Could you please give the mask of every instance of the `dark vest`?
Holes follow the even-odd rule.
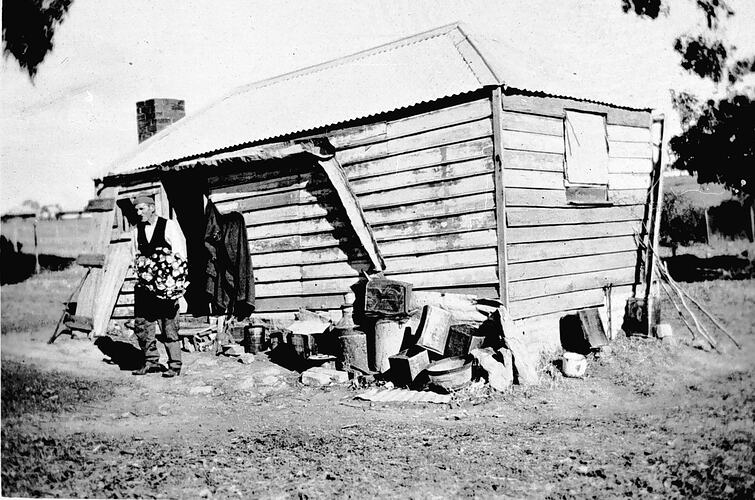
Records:
[[[151,241],[147,240],[145,229],[145,224],[139,224],[137,230],[137,243],[138,251],[141,255],[150,256],[159,248],[165,248],[172,249],[170,244],[166,240],[165,235],[165,231],[167,220],[162,217],[158,217],[155,226]]]

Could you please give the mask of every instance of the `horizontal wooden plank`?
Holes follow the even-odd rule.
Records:
[[[603,222],[611,222],[640,219],[644,216],[644,205],[631,205],[629,206],[593,207],[551,208],[514,208],[507,211],[507,222],[509,227],[526,226],[576,224]]]
[[[356,277],[349,277],[345,278],[334,278],[298,281],[280,281],[275,283],[261,284],[255,286],[255,293],[259,298],[295,295],[300,296],[331,294],[343,294],[349,291],[360,279]]]
[[[549,153],[563,154],[565,149],[563,137],[527,132],[504,130],[502,133],[502,141],[504,149],[529,151]]]
[[[240,212],[261,209],[287,206],[302,203],[315,203],[318,197],[303,189],[298,190],[267,194],[251,193],[214,193],[210,195],[210,199],[214,202],[216,206],[221,213],[226,213],[232,211],[238,211]]]
[[[609,189],[615,190],[638,189],[649,189],[651,179],[649,174],[633,174],[613,173],[609,173],[608,177]]]
[[[292,311],[297,311],[301,308],[318,311],[340,308],[344,301],[343,297],[343,293],[330,295],[299,297],[274,297],[268,298],[262,297],[255,300],[255,310],[256,314],[261,314],[267,312]]]
[[[290,235],[257,239],[253,239],[252,234],[249,235],[250,250],[252,254],[257,254],[282,251],[310,249],[338,246],[345,248],[354,248],[356,244],[354,240],[349,238],[344,237],[336,238],[332,230],[322,233],[311,234],[293,233]]]
[[[609,141],[609,157],[614,158],[635,158],[652,159],[652,149],[650,143],[625,142]]]
[[[650,144],[651,142],[650,127],[633,127],[610,124],[606,126],[608,141],[636,142]]]
[[[476,212],[494,208],[493,192],[485,193],[417,203],[379,209],[365,210],[365,217],[367,221],[373,228],[382,224],[387,224],[427,218]]]
[[[566,208],[569,206],[566,199],[566,193],[564,189],[558,190],[532,189],[506,188],[506,204],[507,208],[516,207],[557,207]],[[637,205],[647,203],[648,189],[634,189],[632,190],[609,190],[608,197],[608,202],[616,206],[623,205]]]
[[[515,301],[576,291],[598,288],[611,284],[618,286],[634,283],[635,271],[634,267],[571,274],[566,276],[549,277],[516,282],[510,284],[510,300]]]
[[[605,295],[603,289],[586,290],[566,293],[511,302],[511,314],[514,319],[520,319],[560,312],[565,313],[576,310],[589,307],[599,307],[604,305],[605,301]],[[614,288],[615,293],[621,293],[632,287],[627,285]]]
[[[630,236],[639,232],[641,225],[641,220],[610,222],[577,225],[573,224],[548,226],[545,230],[541,227],[512,227],[507,229],[507,240],[509,244],[527,243],[569,240],[583,238],[597,238],[619,236]]]
[[[451,124],[464,123],[490,117],[492,113],[489,99],[480,99],[468,103],[440,109],[426,113],[388,122],[387,127],[387,138],[392,138],[415,134],[431,130],[446,128]]]
[[[502,130],[529,132],[547,135],[559,136],[563,137],[564,131],[564,120],[560,118],[549,117],[540,115],[507,111],[503,111],[501,114]]]
[[[458,163],[450,163],[413,170],[384,175],[379,177],[372,177],[351,181],[351,186],[357,195],[411,187],[439,181],[444,181],[493,172],[493,158],[487,158],[471,160]]]
[[[579,186],[571,185],[566,187],[566,193],[567,203],[575,205],[588,205],[590,204],[605,205],[609,203],[608,198],[608,190],[607,186]]]
[[[287,175],[267,179],[256,182],[243,182],[210,188],[210,198],[215,202],[226,201],[232,199],[244,198],[254,196],[266,195],[277,193],[310,189],[314,186],[321,187],[326,184],[325,177],[317,172],[306,172],[301,174]]]
[[[85,209],[86,212],[107,212],[112,210],[115,208],[116,200],[115,198],[97,198],[89,200],[89,201]]]
[[[396,239],[470,231],[485,229],[491,229],[496,227],[495,212],[491,210],[489,211],[447,217],[433,218],[373,227],[374,236],[380,242]]]
[[[292,205],[285,207],[280,207],[243,212],[247,226],[258,226],[282,222],[309,219],[323,218],[330,215],[335,216],[340,213],[341,208],[330,198],[319,203],[296,205]]]
[[[352,278],[359,277],[363,271],[368,271],[371,267],[368,261],[340,261],[342,262],[320,263],[310,263],[306,265],[281,266],[255,269],[255,283],[275,283],[281,281],[287,281],[313,279],[346,278]]]
[[[255,240],[288,235],[319,233],[331,232],[346,226],[345,222],[338,220],[331,221],[323,217],[309,220],[285,222],[274,224],[269,224],[258,226],[251,226],[254,222],[255,212],[247,212],[243,214],[247,227],[248,236],[250,240]]]
[[[422,272],[484,266],[495,266],[497,262],[497,255],[496,248],[486,248],[420,255],[390,258],[386,259],[386,273],[394,274],[403,273]]]
[[[425,167],[479,158],[492,158],[493,153],[492,138],[487,137],[479,139],[452,144],[444,145],[434,148],[386,157],[345,166],[344,169],[349,180],[353,181],[357,179],[378,176]]]
[[[430,288],[445,287],[490,285],[498,283],[497,266],[488,266],[463,269],[451,269],[422,273],[397,273],[395,274],[386,272],[386,277],[397,280],[412,283],[413,287],[425,289]]]
[[[337,246],[322,248],[315,248],[304,250],[282,251],[267,253],[262,253],[252,254],[252,258],[255,269],[269,267],[297,265],[295,266],[322,263],[360,261],[366,258],[362,250],[358,248],[348,248],[348,254],[341,248]]]
[[[415,135],[390,140],[383,142],[337,151],[336,157],[342,165],[366,161],[391,155],[420,150],[438,146],[492,136],[492,124],[489,118],[452,126]]]
[[[379,193],[368,194],[360,196],[359,200],[364,210],[394,206],[398,206],[410,203],[418,203],[433,200],[471,194],[487,193],[493,191],[493,173],[439,182]]]
[[[496,247],[496,232],[493,228],[488,230],[463,232],[449,235],[421,237],[401,240],[387,241],[380,244],[381,251],[385,257],[415,255],[476,248]]]
[[[534,96],[517,94],[512,90],[502,97],[502,106],[505,111],[515,111],[559,118],[565,116],[565,109],[605,114],[607,124],[649,128],[651,123],[651,113],[645,109],[640,111],[617,108],[605,105],[564,98]]]
[[[548,153],[529,151],[503,150],[502,163],[504,172],[509,169],[530,170],[538,170],[558,172],[564,173],[564,155],[560,153]]]
[[[580,273],[630,267],[635,266],[637,261],[637,251],[631,250],[623,252],[562,258],[547,260],[528,262],[510,263],[508,269],[510,283],[531,279],[569,275],[575,273]]]
[[[564,190],[564,172],[550,171],[518,170],[508,169],[504,173],[504,183],[506,187],[527,188],[545,189]]]
[[[634,236],[618,236],[614,237],[587,239],[580,239],[561,241],[530,243],[510,244],[507,250],[509,263],[538,261],[549,259],[558,259],[568,257],[630,251],[637,249]]]
[[[134,318],[134,310],[133,306],[116,306],[113,311],[111,318],[114,319],[129,319]]]
[[[608,172],[611,173],[634,174],[640,174],[649,175],[652,170],[652,161],[648,158],[609,158],[608,165]]]
[[[80,254],[76,259],[76,264],[85,267],[92,267],[101,268],[104,266],[105,258],[105,254]]]

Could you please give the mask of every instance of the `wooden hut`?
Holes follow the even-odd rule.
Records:
[[[239,88],[223,99],[183,119],[139,145],[131,155],[117,162],[99,184],[101,191],[122,199],[145,193],[155,194],[164,214],[175,212],[190,241],[196,238],[198,196],[205,190],[221,212],[240,211],[246,220],[257,288],[257,315],[291,315],[301,306],[338,316],[344,296],[366,271],[384,270],[386,277],[413,283],[414,289],[501,298],[533,343],[548,344],[558,342],[558,321],[565,313],[596,305],[611,316],[613,330],[619,328],[625,302],[645,281],[643,244],[650,244],[659,170],[651,110],[634,103],[611,103],[600,95],[583,95],[583,86],[557,79],[553,71],[535,66],[531,58],[494,41],[473,37],[455,23],[356,54]],[[117,299],[112,319],[130,318],[133,282],[127,278]],[[128,225],[116,210],[113,242],[121,240]]]

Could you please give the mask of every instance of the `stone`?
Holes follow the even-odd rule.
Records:
[[[255,358],[254,354],[250,353],[244,353],[239,356],[238,361],[243,364],[250,364],[254,362]]]
[[[309,370],[304,371],[301,375],[301,381],[304,385],[317,387],[329,385],[331,383],[331,379],[329,375],[313,368]]]
[[[245,354],[243,346],[236,344],[230,344],[223,346],[223,354],[226,356],[236,357]]]
[[[666,323],[662,323],[654,326],[654,330],[656,338],[662,339],[673,336],[673,331],[671,325]]]
[[[277,384],[279,380],[276,376],[272,375],[268,375],[268,376],[263,377],[260,383],[263,385],[266,385],[271,386]]]
[[[469,352],[477,361],[480,368],[486,373],[488,382],[493,389],[503,392],[509,388],[513,382],[513,374],[508,378],[504,364],[495,359],[495,350],[491,348],[486,348],[482,349],[478,348]]]
[[[524,335],[521,328],[517,328],[506,307],[499,307],[497,311],[505,346],[511,351],[514,366],[516,370],[517,378],[517,382],[521,385],[535,385],[539,383],[539,378],[536,367],[536,361],[530,352],[524,339]]]
[[[189,392],[193,395],[207,394],[211,394],[213,390],[212,386],[207,385],[205,386],[196,386],[191,388]]]

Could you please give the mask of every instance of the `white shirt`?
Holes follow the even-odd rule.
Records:
[[[166,219],[165,234],[165,239],[171,246],[173,252],[187,259],[186,243],[185,238],[177,222],[171,219]],[[138,226],[132,230],[132,254],[135,255],[138,251]],[[155,223],[146,223],[144,227],[147,240],[151,241],[154,232],[157,219],[155,219]]]

